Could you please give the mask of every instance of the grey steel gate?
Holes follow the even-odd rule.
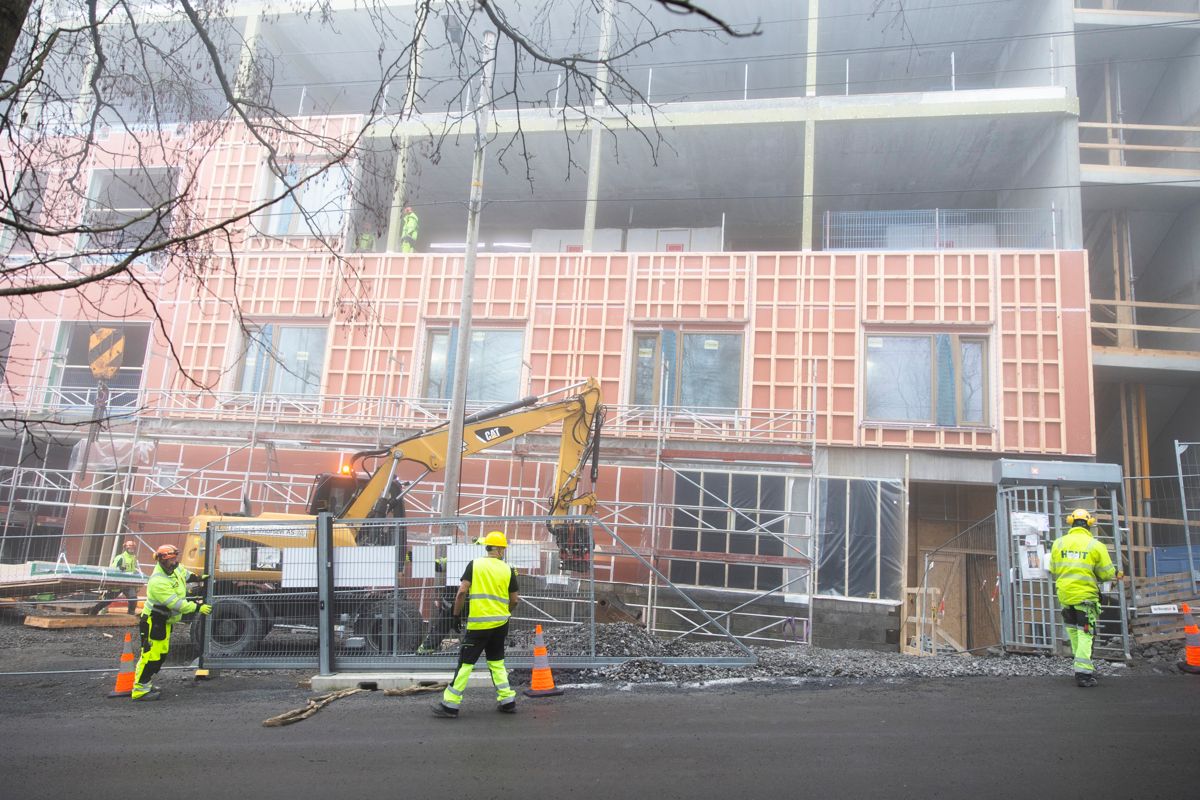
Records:
[[[997,551],[1001,574],[1001,638],[1005,648],[1051,653],[1056,649],[1057,605],[1052,581],[1035,576],[1045,565],[1039,561],[1035,566],[1032,560],[1048,557],[1051,525],[1054,515],[1047,486],[1001,488],[998,493],[997,516]]]
[[[1119,468],[1114,465],[1054,462],[1029,462],[1002,460],[997,463],[997,554],[1001,585],[1001,637],[1004,648],[1018,651],[1054,653],[1065,649],[1067,640],[1052,579],[1046,571],[1053,540],[1066,533],[1065,515],[1076,507],[1088,508],[1098,520],[1092,534],[1107,547],[1119,569],[1129,572],[1130,556],[1126,549],[1127,538],[1121,525],[1123,485]],[[1128,606],[1125,584],[1114,581],[1101,587],[1101,614],[1093,652],[1097,658],[1126,661],[1129,657]]]

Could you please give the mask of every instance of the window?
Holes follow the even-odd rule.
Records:
[[[237,389],[242,393],[304,396],[320,395],[325,352],[327,326],[304,326],[269,323],[249,327],[244,344]]]
[[[485,403],[496,403],[510,401],[519,397],[524,337],[524,331],[491,329],[472,329],[468,366],[466,400]],[[426,368],[425,397],[438,399],[450,399],[452,394],[455,355],[457,348],[457,327],[449,329],[436,329],[429,332]]]
[[[897,481],[829,478],[819,480],[817,498],[818,520],[818,594],[833,596],[900,600],[904,550],[904,506],[903,485]]]
[[[107,339],[112,342],[123,337],[121,365],[114,377],[106,382],[110,391],[108,402],[109,408],[127,408],[136,406],[146,355],[149,333],[149,325],[107,322],[95,323],[78,321],[61,324],[49,380],[50,392],[49,405],[91,407],[95,402],[98,382],[91,372],[90,342],[93,332],[101,328],[112,329],[115,333]]]
[[[293,163],[286,166],[283,178],[271,173],[268,197],[279,197],[290,187],[299,187],[271,206],[263,214],[260,223],[263,232],[273,236],[340,236],[343,232],[349,193],[349,170],[345,165],[336,164],[317,174],[324,164]]]
[[[669,580],[680,584],[756,590],[772,590],[784,582],[784,566],[738,563],[738,556],[798,557],[796,546],[787,546],[789,514],[786,510],[786,479],[782,476],[707,472],[679,472],[675,476],[675,498],[671,534],[671,550],[696,551],[697,560],[671,559],[669,567]],[[703,560],[704,553],[721,555],[721,560]]]
[[[653,332],[635,332],[634,337],[634,350],[631,400],[634,405],[653,405],[680,406],[700,411],[738,408],[740,404],[742,337],[741,333],[709,333],[664,330]]]
[[[35,225],[41,221],[43,206],[43,197],[46,185],[46,175],[30,170],[26,170],[17,175],[15,182],[8,186],[0,187],[0,208],[5,216],[13,219],[20,223]],[[33,251],[33,234],[7,227],[0,229],[0,255],[27,255]]]
[[[132,251],[154,245],[169,237],[171,215],[170,202],[176,191],[177,170],[166,167],[143,167],[134,169],[98,170],[93,173],[83,220],[88,231],[81,235],[79,248],[94,258],[124,259]]]
[[[910,335],[889,335],[871,334],[866,337],[866,420],[878,422],[920,423],[948,426],[985,425],[987,421],[986,340],[982,338],[948,334]]]

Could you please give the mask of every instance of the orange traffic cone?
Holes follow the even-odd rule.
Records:
[[[126,632],[124,641],[123,650],[119,662],[119,669],[114,690],[107,696],[111,698],[131,696],[135,677],[135,657],[132,642],[132,636],[130,632]]]
[[[535,629],[534,650],[534,663],[530,688],[524,690],[524,694],[531,697],[539,697],[559,695],[563,694],[563,690],[556,688],[550,667],[541,625],[537,624]]]
[[[1200,631],[1192,615],[1189,604],[1185,603],[1180,607],[1184,616],[1185,646],[1185,661],[1179,663],[1179,667],[1182,671],[1194,674],[1200,674]]]

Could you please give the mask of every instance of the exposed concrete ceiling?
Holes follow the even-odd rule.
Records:
[[[1051,135],[1056,121],[1034,117],[972,118],[829,123],[818,127],[816,145],[817,208],[852,209],[953,208],[993,208],[998,191],[1045,184],[1045,175],[1023,175],[1013,169],[1013,163],[1022,163],[1030,145]],[[949,175],[943,164],[960,165]]]

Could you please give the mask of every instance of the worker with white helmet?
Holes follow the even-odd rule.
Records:
[[[172,627],[183,615],[198,612],[207,616],[211,611],[211,606],[206,603],[187,600],[187,582],[202,581],[204,576],[191,573],[179,564],[179,549],[169,544],[158,547],[155,555],[156,565],[147,585],[147,598],[139,624],[141,650],[135,671],[132,699],[136,701],[151,701],[160,699],[160,692],[152,686],[151,681],[161,668],[169,647]]]
[[[517,572],[503,561],[508,541],[501,531],[491,531],[476,542],[486,548],[487,556],[470,561],[463,573],[452,610],[455,617],[462,613],[464,605],[469,605],[465,634],[462,640],[458,664],[452,682],[443,693],[442,700],[434,705],[434,715],[454,719],[458,714],[469,677],[480,655],[485,654],[496,694],[499,712],[512,713],[516,710],[516,692],[510,687],[504,662],[505,644],[511,612],[519,602]]]
[[[1097,520],[1088,510],[1079,508],[1067,515],[1066,521],[1070,529],[1053,543],[1050,559],[1050,573],[1054,577],[1057,595],[1073,652],[1075,681],[1080,688],[1096,686],[1095,669],[1091,658],[1096,625],[1099,617],[1099,582],[1125,577],[1114,566],[1105,545],[1093,538],[1092,532]]]

